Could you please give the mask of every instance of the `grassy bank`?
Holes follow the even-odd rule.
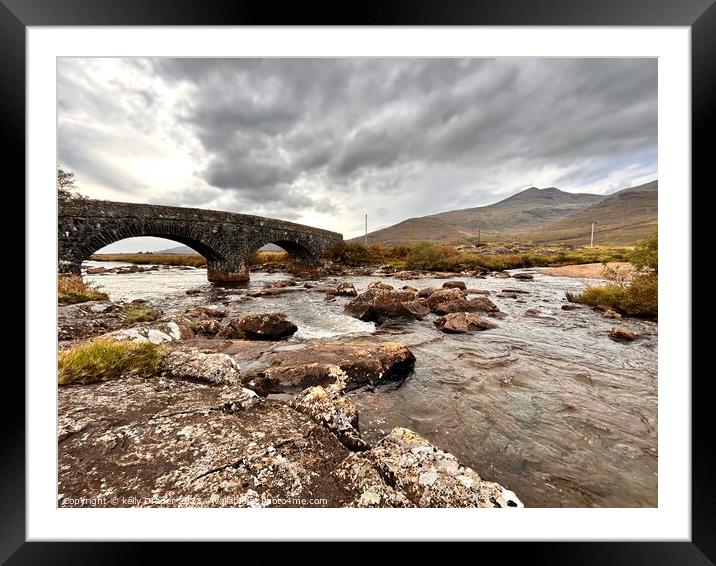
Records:
[[[453,247],[426,242],[407,246],[388,246],[376,245],[366,246],[355,243],[341,243],[329,248],[324,257],[339,265],[350,267],[388,264],[401,269],[435,271],[459,271],[483,268],[491,270],[502,270],[520,268],[570,265],[622,261],[626,259],[629,251],[625,248],[580,248],[574,249],[561,246],[534,246],[486,245],[479,251],[460,251]]]
[[[102,300],[108,300],[107,294],[90,287],[82,280],[81,276],[75,275],[58,275],[58,303],[65,304],[73,304],[91,301]]]
[[[366,245],[342,242],[327,249],[323,256],[337,268],[388,265],[401,269],[435,271],[458,271],[479,269],[500,270],[519,268],[556,266],[625,261],[629,252],[627,248],[574,248],[563,246],[535,246],[504,244],[488,244],[476,251],[461,251],[449,246],[425,242],[407,246]],[[199,255],[142,253],[138,254],[94,254],[91,259],[99,261],[113,261],[140,264],[182,265],[198,267],[206,265],[206,259]],[[288,271],[297,265],[289,254],[280,251],[256,252],[249,259],[249,265],[272,264]]]
[[[79,345],[70,349],[58,352],[58,381],[59,385],[94,383],[131,375],[150,377],[156,374],[160,362],[163,356],[163,348],[149,342],[141,343],[122,341],[106,341],[101,340]]]
[[[206,265],[207,261],[203,256],[196,254],[167,254],[145,253],[139,253],[135,254],[95,254],[90,257],[91,260],[98,261],[104,261],[121,262],[144,265],[150,264],[163,265],[202,267]]]
[[[625,279],[620,272],[607,270],[607,278],[611,279],[610,284],[599,286],[589,286],[581,294],[567,294],[567,300],[595,307],[610,308],[624,315],[654,319],[658,318],[658,235],[655,231],[650,238],[640,241],[630,253],[628,258],[634,268],[635,272],[630,279]]]

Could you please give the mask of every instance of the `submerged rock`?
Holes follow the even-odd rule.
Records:
[[[608,334],[609,338],[615,341],[622,342],[631,342],[637,338],[637,334],[626,329],[622,327],[613,327]]]
[[[515,279],[520,280],[529,281],[534,279],[534,276],[530,274],[526,273],[517,273],[512,276]]]
[[[495,328],[498,325],[474,313],[462,312],[448,314],[435,320],[434,323],[437,328],[446,333],[467,333]]]
[[[499,484],[483,480],[477,472],[460,464],[454,456],[439,449],[417,434],[405,428],[395,428],[371,450],[354,454],[345,459],[335,474],[347,483],[357,494],[349,505],[355,507],[484,507],[493,508],[524,507],[514,493]]]
[[[447,281],[443,283],[442,287],[446,289],[457,288],[457,289],[466,290],[467,288],[467,284],[463,281]]]
[[[357,291],[352,283],[346,283],[340,283],[337,287],[326,290],[327,295],[332,296],[347,296],[354,297],[358,295]]]
[[[257,340],[278,340],[287,338],[294,334],[298,329],[296,325],[287,319],[286,314],[275,312],[274,313],[254,314],[245,315],[232,319],[220,334],[223,337],[227,338]]]

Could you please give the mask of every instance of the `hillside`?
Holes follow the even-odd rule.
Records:
[[[479,231],[483,240],[508,239],[514,238],[511,232],[535,229],[585,209],[603,199],[603,195],[565,192],[555,188],[540,189],[532,187],[492,205],[451,211],[418,218],[412,218],[395,225],[369,233],[368,238],[369,243],[391,244],[409,244],[421,241],[431,241],[455,245],[475,242]],[[362,241],[361,237],[353,241]]]
[[[608,196],[590,207],[549,224],[537,232],[528,234],[534,241],[564,243],[582,245],[590,243],[591,222],[595,222],[594,245],[630,245],[640,239],[648,237],[657,226],[658,212],[658,180],[635,187],[628,188]]]

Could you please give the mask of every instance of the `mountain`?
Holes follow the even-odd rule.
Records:
[[[180,254],[184,255],[193,254],[198,254],[198,252],[187,246],[182,245],[175,247],[158,251],[151,253],[162,254]]]
[[[513,231],[535,230],[540,227],[583,210],[605,199],[604,195],[565,192],[553,187],[542,189],[531,187],[494,204],[486,206],[450,211],[418,218],[411,218],[400,223],[368,234],[368,243],[392,244],[409,244],[421,241],[430,241],[455,245],[475,242],[479,230],[483,240],[496,239],[511,239]],[[352,241],[360,242],[364,238],[360,237]]]
[[[589,245],[591,232],[591,223],[595,221],[594,240],[595,245],[630,245],[640,239],[648,237],[657,226],[658,212],[658,182],[656,180],[639,186],[625,189],[610,195],[589,207],[553,222],[531,235],[535,241]]]

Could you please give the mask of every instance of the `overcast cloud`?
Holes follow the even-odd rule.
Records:
[[[530,186],[557,187],[565,191],[607,193],[657,178],[657,59],[101,59],[61,59],[58,65],[59,163],[75,172],[81,192],[90,197],[217,209],[281,218],[342,232],[347,239],[363,232],[363,216],[367,211],[371,230],[410,218],[452,209],[490,204]]]

